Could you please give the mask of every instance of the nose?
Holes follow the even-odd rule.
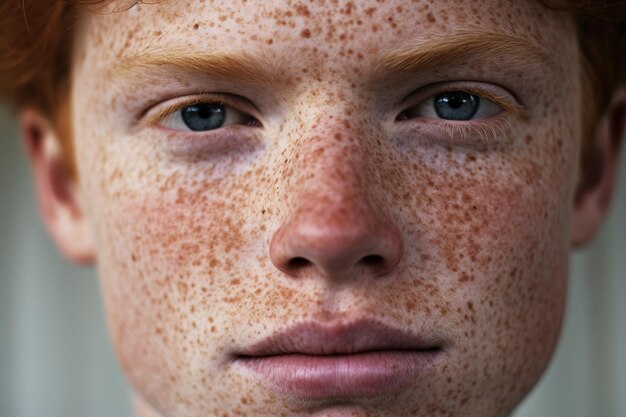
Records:
[[[383,211],[379,199],[374,197],[381,192],[378,186],[368,179],[371,175],[370,165],[362,143],[348,140],[336,141],[336,135],[333,141],[318,140],[307,150],[299,149],[299,158],[293,171],[298,174],[291,191],[296,195],[290,204],[292,208],[270,241],[270,259],[277,268],[291,277],[308,276],[320,276],[333,281],[374,278],[390,273],[400,262],[403,256],[404,246],[401,230]]]

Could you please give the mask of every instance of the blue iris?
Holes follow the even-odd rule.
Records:
[[[204,131],[213,130],[222,127],[226,118],[226,111],[225,106],[219,103],[201,103],[194,105],[188,106],[181,110],[181,116],[186,126],[193,131]]]
[[[460,91],[456,91],[452,92],[445,92],[434,97],[434,105],[436,113],[440,118],[448,120],[471,120],[476,114],[480,105],[480,98],[474,95]]]

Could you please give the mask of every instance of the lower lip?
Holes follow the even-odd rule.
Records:
[[[322,356],[298,354],[238,358],[238,362],[258,376],[260,381],[282,394],[309,399],[320,399],[338,397],[366,397],[387,395],[408,389],[426,376],[442,353],[438,348],[433,350],[368,352],[342,355],[330,355]]]

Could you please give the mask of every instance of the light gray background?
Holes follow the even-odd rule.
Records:
[[[108,339],[94,270],[77,268],[62,259],[43,230],[33,197],[31,179],[15,128],[6,111],[0,108],[0,417],[130,417],[128,388],[118,367]],[[567,317],[559,348],[551,366],[541,382],[516,413],[516,417],[626,417],[626,162],[622,157],[621,178],[616,202],[611,215],[597,239],[590,247],[574,256]]]

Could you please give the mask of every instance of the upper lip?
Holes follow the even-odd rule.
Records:
[[[344,323],[330,323],[306,322],[294,325],[286,330],[275,333],[255,344],[243,349],[237,356],[242,357],[255,357],[291,354],[318,355],[328,355],[353,354],[367,352],[399,350],[428,351],[439,351],[442,347],[441,341],[432,336],[419,336],[374,320],[365,319]]]

